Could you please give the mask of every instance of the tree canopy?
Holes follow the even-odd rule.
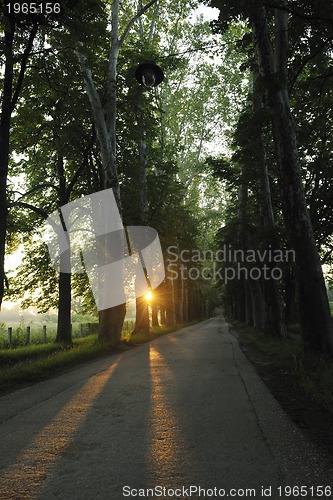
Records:
[[[322,264],[332,265],[331,162],[332,153],[331,126],[332,117],[331,66],[333,13],[330,4],[281,0],[272,2],[212,0],[209,7],[196,0],[135,0],[62,0],[58,12],[13,12],[1,1],[1,38],[0,207],[0,298],[35,306],[41,312],[58,309],[58,341],[70,343],[71,296],[79,297],[84,310],[97,314],[87,276],[58,272],[52,268],[42,229],[48,216],[73,200],[112,188],[124,227],[146,224],[158,230],[166,272],[164,283],[156,290],[152,309],[155,322],[175,322],[204,316],[223,303],[228,316],[249,322],[267,335],[284,336],[287,324],[299,322],[306,348],[319,351],[333,350],[333,335]],[[117,344],[126,312],[126,303],[99,312],[100,337]],[[149,90],[135,80],[135,69],[144,61],[153,61],[164,71],[164,82]],[[16,274],[4,269],[5,255],[22,246],[25,254]],[[137,301],[137,329],[149,328],[147,301]],[[193,261],[180,258],[196,249],[205,252],[205,258]],[[293,250],[295,259],[272,261],[272,255]],[[228,257],[236,250],[243,252],[243,261]],[[257,256],[252,262],[244,258],[251,250]],[[222,262],[215,257],[228,249]]]

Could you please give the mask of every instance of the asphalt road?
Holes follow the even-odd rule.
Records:
[[[89,364],[71,372],[0,398],[0,500],[28,498],[74,500],[141,498],[333,498],[333,472],[323,453],[309,443],[292,423],[266,388],[240,349],[237,341],[230,333],[222,317],[212,319],[103,360]]]

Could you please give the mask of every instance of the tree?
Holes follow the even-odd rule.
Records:
[[[1,45],[3,50],[3,58],[1,62],[4,66],[4,71],[2,81],[3,90],[1,100],[0,135],[0,215],[0,309],[3,298],[5,282],[6,281],[4,267],[8,213],[7,188],[8,169],[10,153],[10,134],[12,115],[19,98],[28,64],[29,59],[37,33],[39,25],[39,20],[35,14],[28,17],[18,15],[9,11],[3,0],[0,3],[1,26],[4,34],[1,41]]]
[[[119,53],[133,25],[157,0],[151,0],[131,18],[119,36],[119,0],[113,0],[111,8],[111,17],[110,21],[111,27],[110,42],[106,80],[106,101],[104,106],[93,79],[88,60],[84,53],[84,44],[78,40],[76,52],[80,64],[92,110],[95,127],[100,150],[103,169],[103,186],[104,190],[112,187],[120,214],[122,212],[117,162],[116,133],[117,99],[117,64]],[[119,342],[126,309],[126,303],[99,311],[99,332],[100,338],[108,340],[112,344]]]
[[[92,150],[95,140],[90,124],[89,105],[85,94],[79,84],[81,79],[77,74],[76,59],[60,50],[56,35],[48,30],[49,49],[42,44],[37,54],[31,56],[31,66],[26,73],[26,88],[22,90],[21,97],[13,122],[12,147],[18,159],[11,161],[11,174],[24,176],[25,193],[14,193],[11,197],[12,221],[17,223],[10,229],[23,233],[23,238],[27,243],[27,259],[30,265],[21,265],[20,272],[14,281],[15,295],[19,295],[19,283],[22,296],[28,288],[35,295],[43,280],[52,285],[51,289],[46,285],[43,290],[44,297],[39,298],[43,313],[48,303],[54,307],[56,301],[58,308],[58,320],[56,342],[71,344],[71,274],[62,270],[70,268],[70,252],[62,254],[57,286],[58,292],[55,297],[55,276],[52,269],[46,271],[47,253],[39,241],[43,236],[40,232],[40,227],[50,214],[86,190],[86,180],[90,172]],[[26,300],[25,305],[31,305],[31,300]],[[36,256],[40,259],[39,268]],[[41,100],[45,104],[41,108]]]
[[[250,2],[246,8],[239,4],[231,6],[229,2],[216,1],[212,3],[222,9],[222,3],[230,14],[247,16],[250,22],[253,36],[253,44],[259,71],[265,91],[267,105],[270,112],[273,134],[275,142],[280,186],[282,196],[284,221],[288,232],[289,241],[294,249],[296,256],[296,271],[298,290],[300,319],[303,338],[305,346],[311,350],[320,352],[333,350],[333,330],[326,290],[319,255],[316,246],[303,188],[298,154],[295,124],[291,111],[288,90],[287,66],[288,62],[288,2],[279,3],[273,11],[275,35],[273,40],[268,23],[268,9],[264,4],[260,5]]]

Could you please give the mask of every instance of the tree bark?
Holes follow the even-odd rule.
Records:
[[[159,312],[160,310],[160,321],[161,325],[165,325],[166,323],[166,308],[164,303],[165,299],[165,285],[162,286],[164,286],[163,293],[163,304],[160,303]]]
[[[86,85],[87,91],[91,106],[100,149],[103,169],[103,185],[104,189],[112,188],[121,215],[121,207],[120,186],[119,186],[116,151],[117,147],[116,142],[117,93],[117,63],[120,50],[130,30],[134,24],[147,9],[158,0],[151,0],[143,7],[136,14],[127,25],[120,38],[119,33],[119,0],[113,0],[112,4],[111,19],[111,45],[109,53],[107,76],[106,108],[104,109],[102,104],[85,57],[81,51],[81,46],[76,52]],[[126,312],[126,303],[111,308],[99,311],[99,338],[105,340],[114,345],[120,341],[122,327]]]
[[[147,164],[146,143],[144,137],[144,131],[139,128],[138,133],[139,173],[139,217],[141,225],[146,225],[147,221],[148,209],[147,176],[146,174]],[[136,297],[136,320],[134,334],[140,331],[148,335],[150,329],[149,310],[147,301],[145,297]],[[142,128],[143,118],[142,113],[140,109],[138,117],[138,122]]]
[[[71,260],[70,249],[60,254],[60,269],[58,289],[58,316],[56,342],[70,345],[72,343],[71,320],[71,274],[62,272],[61,269],[71,269]],[[67,204],[69,200],[70,191],[66,189],[66,184],[64,164],[64,159],[62,154],[58,153],[57,164],[57,172],[59,183],[59,205],[60,207]],[[67,242],[69,239],[64,221],[62,219],[63,228],[67,237]]]
[[[65,344],[70,345],[72,344],[71,325],[71,273],[64,273],[60,272],[59,279],[59,284],[58,291],[59,289],[58,310],[58,318],[57,329],[56,342]],[[61,261],[65,258],[70,258],[70,256],[63,255],[70,252],[66,252],[60,256]]]
[[[252,300],[250,287],[248,282],[246,289],[246,323],[252,326],[254,326],[254,321],[253,306],[253,302]]]
[[[178,303],[178,313],[177,322],[179,323],[183,323],[184,321],[185,298],[185,287],[184,280],[182,274],[180,274],[179,278],[179,282]]]
[[[281,298],[278,281],[271,279],[263,279],[263,297],[265,304],[265,309],[263,330],[266,335],[281,337],[286,337],[286,330],[284,322]],[[260,201],[262,224],[268,230],[267,234],[273,234],[275,230],[275,222],[271,196],[270,184],[266,157],[264,145],[264,136],[263,127],[261,123],[259,133],[256,139],[257,156],[258,160]],[[263,96],[259,84],[259,73],[255,70],[253,74],[253,109],[256,116],[263,110]],[[267,267],[272,267],[272,262],[266,262]]]
[[[107,108],[105,113],[98,93],[93,80],[90,68],[88,66],[86,57],[78,49],[76,52],[80,64],[92,110],[100,150],[103,169],[103,188],[108,189],[112,187],[119,211],[121,214],[121,203],[116,158],[116,106],[117,102],[116,87],[116,79],[117,61],[120,48],[120,44],[118,38],[118,18],[119,0],[115,0],[112,4],[112,37],[109,55],[107,78]],[[99,311],[99,338],[103,340],[107,340],[110,344],[115,345],[120,341],[123,322],[126,314],[126,304],[121,304],[114,307]]]
[[[250,290],[251,294],[253,317],[253,325],[256,330],[260,331],[264,330],[265,310],[265,306],[264,295],[261,286],[260,282],[255,280],[249,280]]]
[[[279,179],[283,202],[283,214],[290,241],[296,255],[296,271],[298,294],[298,301],[301,329],[305,348],[313,351],[333,353],[333,329],[328,300],[320,260],[306,203],[299,164],[295,126],[291,112],[288,93],[283,69],[286,59],[283,53],[286,48],[286,32],[282,30],[285,23],[280,17],[276,18],[278,22],[276,28],[280,33],[276,40],[281,39],[278,54],[279,60],[275,60],[267,22],[267,11],[262,7],[256,7],[252,9],[250,18],[252,25],[256,53],[259,66],[259,70],[266,88],[267,103],[270,110],[272,125],[278,160]]]
[[[151,306],[152,312],[152,325],[153,327],[157,327],[159,326],[158,317],[158,309],[157,304],[154,298],[153,298]]]
[[[296,287],[294,273],[292,269],[288,269],[285,273],[284,279],[285,289],[285,321],[286,325],[297,324],[299,320],[297,312]]]
[[[141,332],[145,334],[149,334],[149,328],[150,326],[149,319],[148,304],[146,299],[145,296],[140,297],[136,298],[136,316],[135,329],[133,333],[134,334]]]
[[[22,88],[24,78],[29,58],[38,29],[38,24],[34,22],[33,23],[25,49],[21,57],[19,73],[14,87],[14,65],[16,62],[14,55],[14,41],[16,26],[14,16],[2,14],[5,16],[4,23],[4,40],[3,47],[5,59],[0,125],[0,220],[0,310],[3,301],[5,280],[5,268],[4,270],[6,237],[8,214],[7,191],[7,183],[10,147],[10,136],[11,118]]]
[[[175,298],[174,291],[175,293],[174,281],[172,277],[171,276],[169,280],[167,277],[166,284],[167,282],[166,291],[166,325],[173,325],[176,323],[176,319],[175,314],[176,314],[175,307]]]
[[[4,42],[5,64],[4,82],[3,89],[0,126],[0,149],[1,153],[0,158],[0,243],[0,308],[2,303],[4,293],[5,277],[4,260],[5,262],[5,248],[7,224],[8,213],[7,196],[7,183],[9,156],[9,145],[12,108],[13,76],[13,67],[14,63],[13,52],[13,45],[15,29],[13,22],[10,30],[5,30]]]

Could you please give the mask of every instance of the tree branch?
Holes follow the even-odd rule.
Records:
[[[77,169],[70,182],[67,188],[66,189],[66,193],[69,199],[69,196],[74,186],[81,174],[85,167],[87,166],[88,162],[88,157],[92,147],[95,141],[95,136],[93,136],[89,142],[84,152],[84,157],[82,162],[78,169]]]
[[[322,17],[318,15],[305,14],[305,13],[293,9],[286,5],[281,5],[281,3],[275,3],[265,2],[264,5],[265,7],[270,8],[278,9],[286,11],[288,13],[305,20],[312,21],[318,21],[326,23],[333,25],[333,19],[328,17]]]
[[[119,49],[121,47],[125,40],[130,30],[137,20],[154,4],[159,0],[151,0],[148,4],[141,8],[137,13],[131,20],[126,27],[121,37],[118,42]]]
[[[49,214],[42,209],[38,208],[33,205],[23,202],[16,201],[12,203],[11,202],[10,206],[17,206],[31,210],[38,214],[38,215],[44,219],[47,219],[49,215]]]
[[[108,133],[103,107],[98,92],[94,83],[90,68],[88,66],[86,57],[77,50],[74,50],[77,56],[80,64],[82,73],[85,81],[88,97],[91,105],[94,122],[97,135],[100,146],[103,168],[105,169],[110,161],[110,139]]]
[[[276,28],[275,45],[275,49],[276,67],[280,78],[284,84],[287,82],[287,74],[288,52],[288,14],[285,10],[276,8],[275,11],[275,20]],[[285,0],[284,1],[285,6]]]
[[[35,187],[23,194],[19,193],[21,195],[19,199],[23,199],[22,198],[47,187],[50,187],[58,192],[59,192],[59,188],[56,186],[50,183],[45,183]]]
[[[329,40],[325,40],[322,44],[321,43],[315,52],[310,54],[306,57],[305,57],[300,66],[290,85],[289,93],[290,92],[291,92],[295,85],[298,79],[298,78],[304,69],[307,64],[319,54],[322,52]],[[309,79],[309,81],[311,81],[315,79],[314,77],[313,79]],[[319,75],[318,77],[315,78],[319,78]]]
[[[25,74],[27,67],[28,60],[33,46],[33,43],[37,33],[39,25],[34,22],[32,29],[30,33],[28,41],[22,57],[21,63],[20,70],[14,94],[12,100],[11,104],[13,111],[16,104],[21,91]]]

